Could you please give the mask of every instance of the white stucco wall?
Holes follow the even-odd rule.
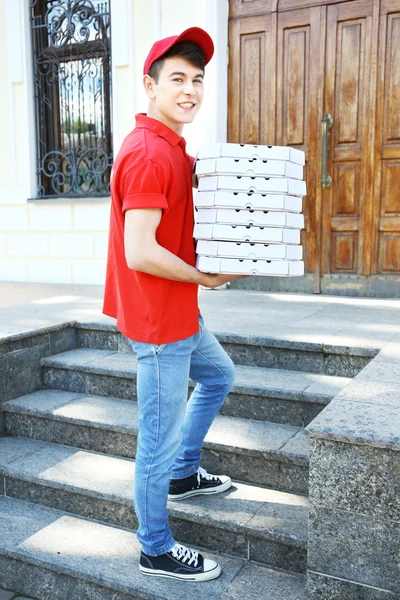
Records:
[[[54,200],[27,201],[35,196],[36,185],[35,164],[35,138],[29,21],[29,3],[25,0],[3,0],[0,4],[0,86],[3,92],[0,96],[0,109],[2,128],[0,151],[0,280],[37,282],[102,284],[104,280],[109,216],[109,197],[101,201],[63,198]],[[203,139],[221,141],[226,140],[226,61],[228,0],[112,0],[112,47],[113,127],[114,155],[116,155],[124,137],[134,126],[134,114],[146,111],[147,103],[142,87],[142,66],[153,40],[175,34],[190,26],[202,26],[211,34],[216,44],[216,56],[207,68],[204,105],[194,124],[188,126],[184,133],[188,144],[188,150],[194,154]]]

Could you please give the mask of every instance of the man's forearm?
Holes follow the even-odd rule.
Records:
[[[131,260],[128,261],[128,265],[131,269],[171,280],[201,284],[204,278],[204,274],[194,267],[188,264],[178,257],[158,244],[155,243],[148,246],[143,250],[137,250]]]

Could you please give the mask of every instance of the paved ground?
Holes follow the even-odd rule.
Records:
[[[104,286],[96,285],[80,285],[58,284],[15,283],[13,282],[0,282],[0,307],[14,305],[18,305],[45,298],[69,295],[77,295],[90,296],[98,298],[102,297]]]
[[[339,345],[375,347],[380,348],[400,331],[400,299],[361,298],[229,290],[200,290],[200,306],[208,327],[214,331],[244,334],[252,336],[270,336],[286,339]],[[84,286],[0,283],[0,338],[29,331],[67,321],[102,321],[115,322],[101,313],[103,291],[101,286]]]

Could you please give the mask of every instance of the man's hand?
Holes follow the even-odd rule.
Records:
[[[203,273],[204,277],[204,281],[201,281],[201,285],[204,287],[214,288],[222,285],[230,281],[250,277],[247,275],[237,275],[219,274]]]

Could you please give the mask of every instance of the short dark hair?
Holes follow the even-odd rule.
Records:
[[[172,57],[179,56],[185,59],[193,66],[198,68],[204,72],[205,66],[205,58],[203,52],[197,44],[189,41],[183,41],[175,44],[160,58],[152,64],[149,70],[148,75],[154,79],[158,83],[159,76],[164,64],[165,59]]]

